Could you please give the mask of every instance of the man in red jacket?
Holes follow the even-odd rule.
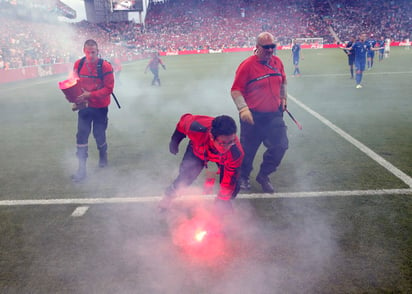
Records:
[[[282,61],[272,53],[276,47],[274,36],[268,32],[262,32],[257,36],[255,54],[247,58],[238,66],[231,90],[231,95],[239,112],[240,120],[240,139],[245,152],[245,157],[241,169],[240,189],[247,191],[251,189],[249,177],[252,170],[255,156],[262,142],[266,149],[256,180],[262,186],[262,190],[266,193],[273,193],[275,189],[270,181],[269,175],[276,171],[282,160],[288,148],[287,128],[283,119],[283,113],[287,106],[286,76]]]
[[[236,134],[237,130],[236,123],[230,116],[222,115],[215,118],[213,117],[200,115],[184,114],[180,119],[172,136],[169,145],[169,151],[173,154],[177,154],[179,144],[186,136],[190,140],[180,165],[179,174],[170,186],[165,190],[165,195],[159,204],[160,211],[168,209],[173,199],[178,196],[179,190],[192,184],[209,161],[217,163],[220,170],[220,190],[214,202],[219,206],[227,209],[231,208],[231,199],[236,197],[239,190],[238,180],[240,167],[244,156],[243,150],[239,140]]]
[[[166,70],[166,66],[165,65],[159,56],[159,52],[155,52],[149,62],[145,69],[144,73],[147,73],[147,71],[149,68],[153,75],[153,79],[151,85],[154,86],[155,86],[157,82],[159,87],[161,84],[159,76],[159,65],[162,66],[163,69]]]
[[[108,123],[108,107],[110,103],[110,96],[113,91],[114,85],[114,80],[113,69],[110,63],[104,60],[99,59],[98,54],[98,46],[96,41],[90,39],[85,42],[83,51],[86,56],[81,59],[77,60],[74,65],[74,75],[78,75],[79,80],[83,93],[78,96],[74,110],[79,110],[78,115],[78,128],[76,137],[77,143],[77,155],[79,162],[79,166],[77,172],[71,177],[74,182],[83,181],[86,177],[86,162],[88,155],[88,139],[93,126],[93,133],[99,152],[99,166],[104,168],[107,164],[107,152],[106,131]]]

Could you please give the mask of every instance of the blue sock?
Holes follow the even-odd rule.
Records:
[[[362,79],[362,74],[357,73],[356,76],[356,83],[359,84],[360,84],[360,83]]]

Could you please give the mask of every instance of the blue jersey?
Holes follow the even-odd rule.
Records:
[[[293,62],[295,65],[298,64],[299,60],[300,53],[301,47],[299,44],[294,44],[292,47]]]
[[[353,63],[355,59],[355,54],[354,50],[344,50],[345,52],[348,56],[349,65],[353,64]],[[350,41],[346,44],[346,48],[349,48],[353,46],[353,42],[351,41]]]
[[[366,55],[369,49],[370,49],[370,45],[365,41],[365,42],[364,42],[359,41],[355,42],[352,48],[352,51],[354,51],[355,57],[355,66],[357,70],[364,71],[366,63]]]
[[[366,63],[366,54],[370,49],[371,48],[369,44],[365,41],[365,42],[358,41],[353,44],[353,50],[355,54],[355,60],[360,62],[365,61]]]
[[[299,56],[301,48],[299,44],[294,44],[292,47],[292,51],[293,57],[295,57],[299,58]]]
[[[385,40],[384,42],[384,40],[380,40],[377,42],[379,47],[380,47],[379,51],[380,53],[384,53]]]
[[[367,51],[368,56],[373,57],[374,55],[374,51],[370,49],[374,48],[377,43],[376,39],[370,38],[365,42],[369,45],[368,53]]]

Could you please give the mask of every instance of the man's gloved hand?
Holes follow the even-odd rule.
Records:
[[[253,116],[251,112],[248,107],[244,107],[239,111],[240,117],[241,120],[248,123],[253,125],[254,123]]]
[[[214,201],[214,209],[215,213],[219,216],[229,215],[229,214],[233,213],[233,208],[230,198],[229,200],[225,200],[221,199],[218,197],[216,197]]]
[[[162,65],[163,69],[166,70],[166,66],[164,65]]]
[[[72,106],[72,111],[75,111],[83,109],[88,107],[88,102],[86,101],[79,103],[73,103]]]
[[[92,93],[82,88],[83,93],[79,95],[76,100],[76,104],[79,104],[85,102],[90,98]]]
[[[181,141],[182,140],[186,137],[186,135],[176,130],[175,130],[171,138],[171,140],[169,144],[169,150],[172,154],[176,155],[178,153],[179,149],[180,148],[178,148]]]
[[[170,153],[174,154],[175,155],[177,154],[179,150],[178,145],[179,147],[179,143],[178,143],[175,141],[171,140],[169,144],[169,149]]]

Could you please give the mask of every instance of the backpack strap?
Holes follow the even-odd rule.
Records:
[[[102,67],[103,63],[104,60],[100,58],[99,59],[97,65],[97,70],[98,76],[102,81],[103,79],[103,71]]]
[[[100,78],[102,81],[104,76],[103,74],[103,70],[102,66],[104,61],[104,59],[100,58],[98,59],[97,68],[97,78]],[[82,57],[84,58],[81,58],[77,69],[78,76],[86,77],[91,78],[96,78],[96,76],[84,75],[80,75],[80,71],[83,66],[86,59],[86,57]],[[112,72],[108,72],[104,75],[111,73]]]
[[[84,58],[81,58],[77,69],[78,76],[80,76],[80,71],[84,64],[86,57],[82,57]]]

